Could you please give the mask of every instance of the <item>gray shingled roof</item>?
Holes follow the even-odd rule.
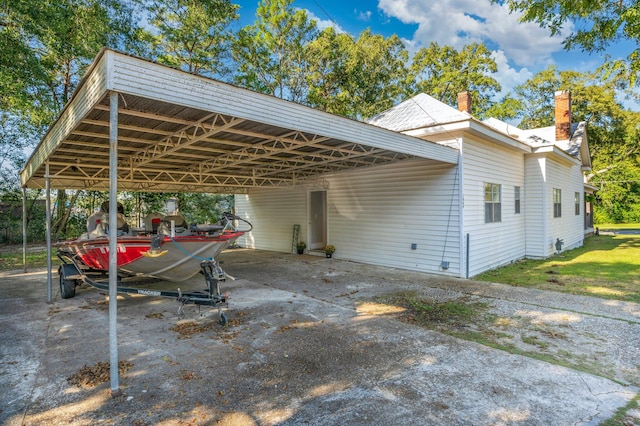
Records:
[[[399,132],[428,127],[435,125],[471,119],[471,117],[468,113],[460,111],[447,105],[428,95],[421,93],[373,117],[367,121],[370,124],[380,127]]]
[[[561,149],[573,157],[580,158],[580,148],[583,141],[586,126],[586,122],[572,123],[571,128],[571,136],[569,140],[563,140],[557,141],[555,134],[555,126],[551,126],[527,130],[523,130],[493,118],[482,121],[493,128],[516,138],[534,148],[544,146],[554,145]]]

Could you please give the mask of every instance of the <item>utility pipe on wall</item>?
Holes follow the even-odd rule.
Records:
[[[469,276],[469,266],[470,260],[469,262],[470,246],[469,247],[470,239],[470,235],[468,232],[466,235],[466,277],[468,280]]]

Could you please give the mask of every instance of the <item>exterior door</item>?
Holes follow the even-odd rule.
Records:
[[[321,249],[326,245],[327,237],[326,204],[326,191],[313,191],[309,193],[309,243],[308,248],[312,250],[315,249]]]

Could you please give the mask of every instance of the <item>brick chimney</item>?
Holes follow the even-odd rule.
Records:
[[[569,91],[557,91],[555,94],[555,125],[556,141],[569,140],[571,135],[571,95]]]
[[[460,92],[457,97],[457,102],[459,111],[466,112],[470,114],[471,114],[471,95],[469,91],[463,91],[465,92]]]

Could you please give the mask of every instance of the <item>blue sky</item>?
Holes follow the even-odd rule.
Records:
[[[313,19],[317,19],[320,29],[335,23],[342,30],[356,35],[368,27],[374,32],[386,36],[396,34],[403,39],[410,53],[434,41],[442,45],[451,45],[458,48],[473,42],[483,42],[492,50],[499,69],[495,77],[502,86],[502,94],[508,93],[512,88],[524,82],[540,71],[552,64],[563,70],[590,71],[603,63],[603,55],[591,55],[578,51],[566,52],[562,46],[563,35],[552,37],[548,31],[533,23],[520,23],[518,14],[510,14],[506,6],[492,4],[490,0],[321,0],[295,0],[292,7],[305,9]],[[258,0],[234,0],[240,5],[241,25],[253,23]],[[631,50],[625,51],[624,45],[614,45],[606,52],[614,58],[624,58]],[[567,35],[574,28],[570,22],[566,27]]]

